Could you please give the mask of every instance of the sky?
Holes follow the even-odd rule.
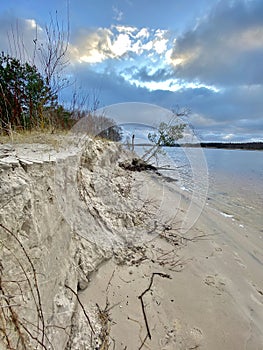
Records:
[[[67,12],[69,19],[70,31],[67,55],[68,63],[64,74],[71,82],[70,87],[61,92],[60,99],[70,106],[74,90],[80,98],[89,95],[91,104],[94,97],[100,101],[100,107],[118,103],[137,102],[157,105],[170,110],[177,106],[190,108],[191,112],[188,119],[201,141],[263,141],[263,0],[90,0],[1,0],[0,5],[0,50],[27,59],[32,59],[32,44],[37,32],[38,40],[44,40],[45,27],[57,13],[58,20],[67,29]],[[150,115],[142,123],[154,123]]]

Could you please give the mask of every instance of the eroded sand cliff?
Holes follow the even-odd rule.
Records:
[[[261,254],[259,250],[260,242],[256,234],[247,227],[241,229],[238,223],[220,215],[212,208],[205,206],[199,220],[183,235],[180,229],[189,205],[189,199],[173,182],[167,183],[164,178],[152,173],[139,173],[127,171],[119,167],[119,163],[129,156],[117,144],[87,139],[78,141],[70,139],[59,150],[50,145],[0,145],[0,304],[0,349],[53,349],[58,350],[81,349],[160,349],[164,350],[185,349],[262,349],[263,337],[261,326],[263,322],[262,301],[263,295]]]

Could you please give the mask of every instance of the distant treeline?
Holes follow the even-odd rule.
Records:
[[[202,142],[199,144],[182,144],[177,146],[184,147],[195,147],[210,148],[229,149],[235,149],[254,150],[263,150],[263,142],[257,142],[237,143],[233,143],[209,142]]]
[[[263,142],[257,142],[237,143],[231,143],[211,142],[202,142],[200,143],[185,143],[179,144],[179,143],[172,145],[174,146],[163,145],[160,147],[197,147],[208,148],[229,149],[233,149],[254,150],[263,150]],[[141,143],[139,144],[135,144],[135,146],[152,146],[152,144],[148,143]]]

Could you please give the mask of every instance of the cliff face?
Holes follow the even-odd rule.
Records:
[[[53,146],[35,144],[14,146],[0,145],[0,349],[50,349],[54,350],[135,349],[146,347],[153,350],[166,349],[261,349],[263,341],[262,326],[262,272],[261,251],[262,237],[248,223],[230,219],[220,214],[209,204],[204,207],[202,214],[196,223],[196,213],[200,213],[198,203],[179,189],[176,183],[165,181],[164,177],[147,173],[131,172],[120,167],[128,156],[118,145],[100,141],[68,139],[58,152]],[[184,234],[184,222],[195,224]]]
[[[131,189],[132,178],[117,165],[124,155],[117,144],[87,140],[80,147],[72,144],[66,149],[58,151],[47,145],[23,145],[15,146],[1,145],[0,150],[0,255],[0,348],[25,349],[61,349],[72,348],[77,331],[72,321],[78,302],[78,291],[88,287],[90,273],[112,256],[113,248],[119,246],[127,237],[128,228],[138,224],[142,218],[142,210],[139,218],[134,206],[138,199]],[[93,327],[100,327],[95,315],[91,315]]]

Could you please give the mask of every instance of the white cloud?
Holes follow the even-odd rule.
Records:
[[[123,55],[127,52],[131,50],[132,44],[131,40],[128,34],[120,34],[116,39],[110,46],[110,48],[113,54],[118,57],[119,55],[119,57]]]
[[[142,44],[142,50],[144,50],[148,51],[152,50],[153,46],[154,46],[154,42],[153,41],[149,41],[144,44]]]
[[[192,82],[190,83],[181,81],[176,79],[170,78],[163,81],[144,81],[139,79],[135,79],[129,78],[129,81],[139,87],[146,88],[150,91],[160,90],[165,91],[169,91],[174,92],[178,91],[182,89],[192,89],[205,88],[214,92],[219,92],[219,90],[212,86],[209,86],[202,84]]]
[[[163,30],[157,29],[154,34],[154,37],[153,46],[157,54],[161,55],[167,51],[167,45],[169,40],[168,40],[167,36],[168,32],[167,30]]]
[[[165,91],[178,91],[181,87],[179,83],[176,82],[178,81],[171,79],[169,79],[169,80],[157,82],[155,81],[146,81],[148,82],[137,80],[130,80],[131,83],[134,84],[139,87],[146,88],[150,91],[160,90]]]
[[[136,34],[136,38],[143,38],[148,39],[150,35],[150,33],[148,29],[147,28],[143,28]]]
[[[139,40],[137,41],[133,44],[131,48],[132,52],[136,53],[137,55],[141,55],[143,53],[144,49],[144,47],[141,41],[142,40]]]
[[[94,63],[99,63],[105,60],[106,59],[106,55],[99,51],[95,49],[93,49],[89,51],[89,55],[84,55],[79,57],[79,62]]]
[[[91,63],[99,63],[109,59],[119,59],[125,55],[125,58],[134,59],[134,54],[139,55],[147,54],[146,60],[151,56],[151,60],[158,61],[163,54],[168,50],[169,41],[166,36],[168,32],[163,30],[151,30],[148,28],[138,28],[131,26],[118,25],[107,28],[98,28],[92,31],[85,31],[81,32],[75,41],[74,45],[71,45],[71,57],[77,61]]]
[[[236,135],[232,133],[228,133],[230,134],[227,134],[222,137],[224,141],[225,140],[229,140],[234,139],[232,138]]]
[[[3,16],[3,14],[0,18],[0,46],[2,51],[23,61],[27,61],[38,65],[37,56],[35,49],[35,43],[45,42],[45,38],[46,39],[44,30],[42,29],[35,19],[31,18],[16,18],[10,15]],[[36,37],[36,31],[37,33],[37,42],[35,41]]]
[[[35,29],[37,28],[41,30],[43,29],[39,27],[34,19],[27,19],[24,21],[28,24],[29,28]]]
[[[163,53],[167,50],[167,46],[168,40],[166,39],[162,39],[158,40],[154,41],[154,42],[153,46],[155,50],[158,54],[162,54]]]
[[[117,25],[116,26],[112,26],[111,28],[112,30],[116,29],[119,33],[126,33],[130,35],[131,35],[138,30],[137,28],[133,26]]]
[[[155,32],[155,36],[158,38],[162,39],[167,35],[168,31],[166,30],[157,29]]]
[[[109,29],[105,28],[99,28],[95,30],[88,32],[82,32],[77,39],[75,44],[71,44],[69,52],[70,53],[70,57],[73,61],[91,63],[99,63],[113,56],[113,54],[110,49],[112,33]]]

